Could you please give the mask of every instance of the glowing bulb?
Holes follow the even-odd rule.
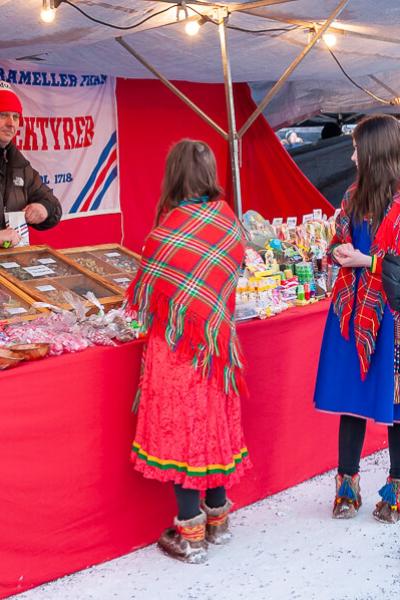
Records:
[[[328,33],[323,35],[323,39],[326,44],[329,47],[327,48],[331,48],[335,46],[337,41],[336,35],[331,33]]]
[[[188,21],[185,26],[185,31],[188,35],[192,36],[196,35],[199,31],[200,27],[199,21],[198,20],[194,20],[192,21]]]
[[[41,20],[46,23],[51,23],[54,21],[55,17],[55,10],[51,8],[43,8],[41,11],[40,16]]]

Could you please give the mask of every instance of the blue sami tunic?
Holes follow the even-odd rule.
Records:
[[[354,328],[354,310],[350,321],[349,340],[345,340],[340,331],[340,324],[331,304],[328,315],[321,349],[314,401],[317,409],[340,414],[348,414],[372,419],[378,423],[391,424],[395,421],[400,421],[400,405],[394,405],[394,322],[390,309],[386,305],[376,341],[376,346],[365,381],[361,381],[359,359],[356,350]],[[363,224],[352,226],[352,238],[354,247],[365,254],[370,252],[371,239],[368,222],[364,220]],[[356,287],[358,285],[362,269],[356,269]]]

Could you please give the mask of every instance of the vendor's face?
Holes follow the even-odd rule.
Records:
[[[9,112],[0,112],[0,147],[4,147],[8,145],[11,140],[13,139],[16,134],[19,123],[20,116],[19,113]]]
[[[357,168],[358,166],[357,149],[357,147],[355,142],[353,139],[353,153],[351,157],[351,159],[355,164]]]

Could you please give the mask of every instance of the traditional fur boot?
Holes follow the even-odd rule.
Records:
[[[206,532],[206,540],[213,544],[219,545],[226,544],[231,539],[232,535],[229,529],[229,513],[232,506],[232,503],[228,498],[222,507],[214,508],[209,508],[205,502],[202,503],[202,507],[207,515]]]
[[[333,518],[340,519],[348,519],[356,516],[362,503],[359,484],[360,478],[358,474],[352,476],[344,474],[345,475],[336,474],[336,495],[333,510]]]
[[[207,558],[207,544],[205,538],[206,514],[202,510],[199,515],[191,519],[179,521],[176,517],[174,521],[175,527],[166,529],[158,541],[158,545],[165,553],[174,558],[188,563],[197,564],[205,562]]]
[[[373,510],[373,515],[378,521],[389,524],[396,524],[400,519],[399,510],[400,512],[400,479],[395,479],[388,476],[387,483],[379,491],[382,500],[378,502],[374,511]]]

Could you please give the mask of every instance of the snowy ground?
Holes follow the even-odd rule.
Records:
[[[399,545],[400,525],[386,525],[376,522],[371,514],[378,497],[377,491],[384,483],[388,462],[387,452],[383,451],[363,460],[361,471],[361,487],[364,503],[357,517],[349,521],[337,521],[330,518],[334,491],[333,471],[233,513],[231,520],[234,538],[228,547],[210,547],[209,560],[205,565],[188,565],[173,560],[163,555],[153,546],[13,597],[17,600],[284,600],[385,600],[400,598],[400,562]]]

